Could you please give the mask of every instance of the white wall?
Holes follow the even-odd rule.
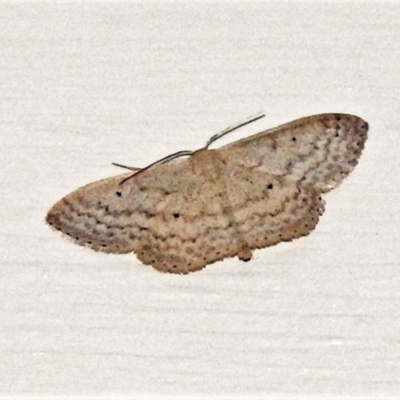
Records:
[[[204,393],[209,395],[342,394],[357,395],[400,394],[400,250],[399,241],[400,211],[399,171],[400,125],[400,4],[348,4],[192,3],[139,3],[101,4],[0,4],[0,135],[1,139],[0,236],[0,393],[71,394],[158,394],[179,395]],[[188,276],[165,275],[141,264],[134,255],[115,256],[99,254],[72,244],[45,226],[44,216],[53,202],[85,183],[121,172],[109,164],[113,161],[140,167],[177,150],[199,148],[216,131],[263,108],[267,117],[221,140],[222,144],[296,118],[322,112],[344,112],[359,115],[370,123],[370,136],[358,166],[339,188],[325,196],[326,211],[315,231],[308,237],[256,252],[250,264],[231,258]]]

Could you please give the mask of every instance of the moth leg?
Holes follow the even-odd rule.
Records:
[[[242,261],[247,262],[251,260],[252,256],[252,250],[246,245],[242,247],[237,254],[238,258]]]

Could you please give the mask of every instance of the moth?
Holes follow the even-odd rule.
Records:
[[[161,271],[183,274],[199,270],[214,262],[235,256],[244,261],[251,260],[253,251],[307,235],[314,229],[324,210],[324,202],[321,195],[338,186],[357,164],[367,138],[368,123],[354,115],[329,113],[305,117],[242,139],[217,149],[209,149],[210,144],[231,131],[263,116],[248,119],[213,136],[202,149],[194,151],[180,151],[155,162],[144,168],[125,167],[129,172],[88,184],[65,196],[52,207],[46,217],[47,223],[79,244],[104,253],[135,253],[139,260]]]

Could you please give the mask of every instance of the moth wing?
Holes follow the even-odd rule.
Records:
[[[147,222],[146,230],[142,231],[134,249],[138,257],[143,263],[148,264],[164,272],[185,273],[201,269],[207,265],[227,257],[237,256],[242,259],[251,259],[251,249],[267,247],[282,241],[290,240],[307,234],[314,228],[323,209],[323,202],[318,193],[291,180],[227,163],[227,167],[217,183],[200,176],[194,176],[185,183],[181,193],[171,193],[160,206],[158,212]]]
[[[47,223],[57,230],[68,236],[77,244],[89,247],[94,250],[110,253],[128,253],[133,251],[135,243],[149,220],[158,212],[159,206],[170,193],[179,193],[181,185],[189,178],[190,172],[187,167],[187,160],[176,160],[176,161],[156,166],[148,170],[133,176],[131,172],[94,182],[80,188],[69,194],[56,203],[49,211],[46,217]]]
[[[227,145],[217,150],[225,157],[234,160],[239,164],[260,170],[275,175],[284,176],[311,186],[321,192],[326,192],[337,186],[354,168],[364,147],[367,138],[368,124],[357,116],[345,114],[322,114],[300,119],[257,134]]]
[[[228,252],[232,257],[235,253],[235,248],[229,227],[229,219],[224,213],[224,195],[225,189],[216,183],[211,181],[201,173],[194,173],[181,187],[181,191],[168,193],[159,204],[156,213],[147,221],[146,228],[140,234],[140,239],[136,242],[134,250],[138,258],[144,263],[164,272],[185,273],[198,270],[212,262],[223,258]],[[224,247],[220,254],[210,254],[214,245]]]

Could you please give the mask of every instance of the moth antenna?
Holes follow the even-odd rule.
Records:
[[[171,154],[156,161],[141,169],[134,169],[131,167],[127,167],[128,170],[132,170],[136,171],[133,174],[128,177],[124,179],[119,183],[120,185],[124,183],[128,180],[137,175],[157,165],[162,164],[175,159],[178,158],[186,156],[190,156],[194,153],[193,152],[188,150],[183,150],[185,151],[179,151],[175,153]],[[114,165],[121,166],[126,169],[126,167],[124,166],[119,164],[113,163]]]
[[[142,169],[131,167],[116,163],[112,163],[113,165],[133,171],[135,172],[130,176],[124,179],[120,183],[120,185],[124,183],[128,180],[137,175],[155,166],[156,165],[165,163],[180,157],[189,156],[193,155],[193,151],[185,150],[183,151],[179,151],[154,162]],[[205,150],[214,142],[223,136],[237,129],[255,121],[264,117],[266,113],[260,112],[256,114],[238,122],[228,127],[222,131],[212,136],[207,142],[204,148]]]
[[[262,112],[260,112],[256,114],[238,122],[228,127],[222,131],[212,136],[207,142],[204,148],[206,149],[214,142],[220,138],[233,131],[237,129],[253,122],[264,117],[266,113]]]
[[[132,167],[117,163],[113,162],[112,161],[112,165],[118,167],[132,171],[137,172],[141,169],[139,168]]]

